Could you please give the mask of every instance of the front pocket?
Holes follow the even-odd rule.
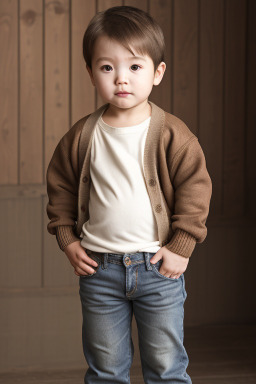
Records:
[[[170,280],[174,281],[178,281],[180,277],[178,279],[170,277],[168,277],[160,273],[159,271],[161,267],[163,261],[162,259],[160,260],[156,263],[154,264],[150,263],[152,267],[152,271],[159,277],[161,277],[161,278]]]
[[[87,256],[89,257],[98,263],[97,267],[96,267],[92,265],[89,266],[95,270],[95,273],[84,275],[80,275],[81,278],[88,278],[96,275],[100,265],[100,259],[96,256],[92,254],[88,254],[87,252]]]

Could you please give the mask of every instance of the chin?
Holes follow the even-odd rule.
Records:
[[[119,108],[124,109],[130,108],[134,105],[130,105],[132,104],[124,100],[120,100],[120,102],[109,102],[113,105]]]

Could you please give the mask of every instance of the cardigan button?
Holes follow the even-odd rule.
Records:
[[[83,205],[82,204],[81,209],[84,213],[85,211],[85,206]]]
[[[155,206],[156,213],[157,211],[158,213],[162,211],[162,207],[161,204],[159,204]]]
[[[155,186],[156,184],[156,182],[153,178],[149,180],[149,185],[151,186]]]
[[[82,180],[85,184],[88,180],[88,177],[86,176],[84,176]]]

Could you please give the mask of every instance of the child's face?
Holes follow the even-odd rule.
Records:
[[[104,101],[122,109],[131,108],[138,106],[147,100],[154,85],[158,85],[161,81],[166,67],[165,63],[161,62],[154,74],[154,65],[152,59],[148,56],[142,56],[135,52],[136,56],[140,56],[135,58],[128,50],[115,40],[111,40],[106,36],[101,36],[96,40],[92,62],[92,71],[88,66],[87,68],[94,86],[96,86],[97,90]],[[120,92],[128,92],[128,94],[120,94]]]

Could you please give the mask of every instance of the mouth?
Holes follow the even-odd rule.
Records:
[[[119,92],[114,95],[116,95],[120,97],[125,97],[131,94],[127,92]]]
[[[125,91],[119,91],[121,92],[117,92],[116,95],[125,94],[131,94]]]

